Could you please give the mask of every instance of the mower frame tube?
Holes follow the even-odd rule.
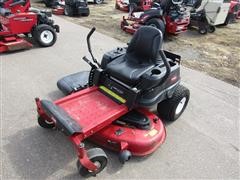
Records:
[[[90,160],[87,155],[87,153],[83,143],[82,142],[84,138],[84,135],[81,133],[74,133],[70,135],[69,134],[69,133],[65,133],[66,135],[68,134],[69,136],[70,141],[74,144],[74,146],[76,149],[78,156],[78,158],[82,165],[86,168],[91,171],[95,171],[97,170],[97,166],[92,162]],[[55,119],[48,116],[45,112],[42,106],[41,101],[39,98],[35,98],[35,103],[36,101],[38,115],[42,117],[48,121],[49,122],[53,122],[56,126],[56,121]]]

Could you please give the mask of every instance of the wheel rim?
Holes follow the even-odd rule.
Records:
[[[187,98],[185,97],[183,97],[180,102],[179,102],[175,111],[175,115],[179,115],[182,111],[186,103]]]
[[[96,4],[101,4],[102,2],[102,0],[96,0],[96,2],[95,0]]]
[[[53,33],[52,32],[48,30],[44,30],[41,34],[40,37],[43,43],[44,42],[46,44],[48,44],[52,42],[54,38]]]
[[[54,124],[54,122],[46,120],[45,119],[45,123],[49,125],[50,125]]]

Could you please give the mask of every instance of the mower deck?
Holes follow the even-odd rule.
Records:
[[[33,45],[24,39],[20,37],[16,36],[12,36],[8,37],[3,37],[1,41],[0,39],[0,53],[6,52],[9,51],[14,51],[22,49],[29,49],[34,46]]]

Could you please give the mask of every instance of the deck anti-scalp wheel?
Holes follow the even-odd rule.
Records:
[[[185,87],[181,85],[178,85],[173,95],[170,99],[167,99],[159,103],[157,109],[160,118],[162,118],[168,121],[174,121],[179,118],[184,111],[188,103],[190,96],[190,91]]]
[[[131,152],[127,150],[122,150],[124,151],[120,152],[119,157],[119,161],[123,164],[129,160],[130,160],[132,156]]]
[[[99,173],[106,167],[108,159],[105,153],[102,149],[98,148],[93,148],[87,151],[88,158],[99,168],[95,171],[91,171],[86,168],[84,166],[83,167],[78,159],[77,163],[77,167],[79,172],[81,176],[86,177],[94,176]]]
[[[40,46],[45,47],[49,47],[53,45],[53,43],[54,45],[57,39],[57,36],[55,30],[50,26],[46,24],[41,24],[37,26],[36,27],[33,32],[33,36],[34,38]]]
[[[50,122],[43,118],[44,117],[38,116],[38,124],[42,127],[47,129],[51,129],[55,127],[55,126],[54,122]]]

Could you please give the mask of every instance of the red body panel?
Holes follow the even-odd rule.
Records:
[[[131,127],[118,125],[116,124],[112,124],[106,127],[90,137],[90,140],[99,145],[115,151],[129,150],[133,155],[138,156],[144,156],[153,153],[164,141],[166,137],[165,127],[164,126],[161,120],[154,114],[145,109],[138,109],[138,111],[142,113],[150,119],[151,125],[150,129],[148,130],[143,130]],[[121,131],[121,133],[117,132]]]
[[[174,20],[176,21],[171,20],[171,17],[167,16],[165,17],[166,25],[166,33],[176,35],[178,34],[186,31],[188,26],[190,22],[190,18],[191,17],[187,16],[185,18]],[[147,17],[148,16],[141,18],[129,17],[127,18],[123,17],[123,19],[121,22],[121,29],[128,33],[133,34],[137,31],[138,28],[144,25],[145,25]],[[127,21],[127,25],[126,23]]]
[[[53,14],[58,15],[64,15],[64,8],[63,8],[59,6],[59,7],[53,9],[52,12]]]
[[[166,22],[166,31],[167,33],[176,35],[178,34],[186,31],[188,26],[190,22],[190,18],[187,18],[179,19],[176,21],[172,21],[170,17],[168,16],[165,18]]]
[[[0,22],[4,27],[4,31],[0,31],[0,36],[7,35],[13,35],[18,34],[27,33],[31,32],[32,28],[37,24],[37,15],[34,13],[29,12],[27,13],[22,13],[12,14],[8,16],[0,16]]]

